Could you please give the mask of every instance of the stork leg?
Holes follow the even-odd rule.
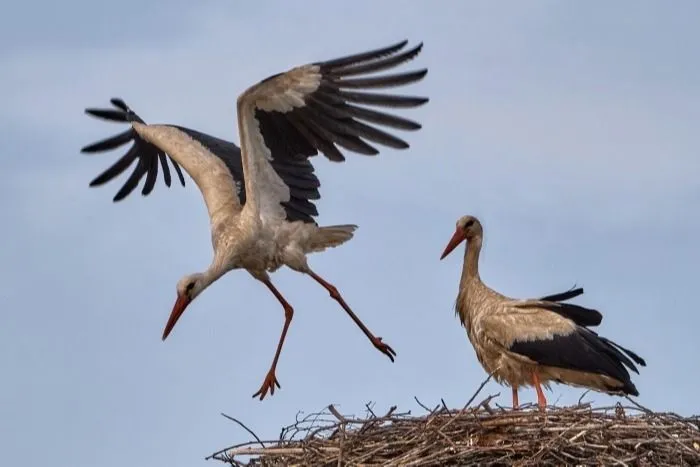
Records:
[[[252,397],[254,398],[258,396],[262,402],[269,389],[270,395],[274,395],[275,387],[282,388],[276,377],[275,371],[287,333],[293,317],[293,308],[271,282],[269,278],[260,279],[268,288],[278,300],[284,309],[285,316],[285,320],[281,335],[279,339],[274,358],[270,368],[261,387]]]
[[[519,407],[518,390],[518,386],[513,384],[512,389],[512,393],[513,409],[518,409]]]
[[[547,402],[544,394],[542,390],[540,380],[537,371],[534,371],[532,375],[532,380],[536,390],[538,398],[538,404],[540,411],[545,411]]]
[[[388,356],[393,363],[396,353],[390,346],[383,342],[381,337],[375,336],[354,313],[344,300],[335,286],[325,280],[309,268],[307,268],[305,272],[327,290],[332,298],[337,301],[350,317],[378,350]]]

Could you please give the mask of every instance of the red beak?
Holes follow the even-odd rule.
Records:
[[[447,255],[453,251],[460,243],[466,239],[463,230],[458,227],[455,232],[446,247],[440,258],[440,260],[444,259]]]
[[[178,295],[177,299],[174,306],[164,330],[162,338],[163,342],[166,339],[185,310],[191,301],[189,298],[183,295]]]

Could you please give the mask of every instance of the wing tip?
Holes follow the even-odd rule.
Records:
[[[418,56],[422,51],[424,44],[421,40],[418,44],[411,49],[403,53],[408,56],[408,60],[411,60]]]
[[[95,151],[94,148],[95,144],[91,144],[85,146],[80,149],[80,153],[87,154],[91,154],[98,151]]]
[[[89,182],[88,187],[95,187],[101,186],[116,178],[133,162],[134,158],[129,159],[129,155],[136,151],[140,152],[136,158],[151,157],[158,157],[163,167],[165,185],[171,188],[170,172],[167,165],[167,160],[171,162],[182,187],[186,186],[185,178],[177,162],[165,154],[151,154],[142,153],[148,148],[140,147],[142,141],[133,129],[133,125],[146,124],[129,107],[120,97],[114,97],[109,100],[116,109],[102,109],[88,108],[84,110],[86,114],[110,121],[114,121],[131,124],[131,128],[125,132],[114,137],[84,146],[80,149],[80,153],[90,153],[103,152],[117,147],[129,140],[136,141],[129,152],[118,160],[116,165],[99,175]],[[142,196],[147,196],[151,194],[155,185],[155,181],[149,182],[148,176],[152,177],[153,165],[144,171],[140,171],[138,166],[124,185],[111,200],[116,203],[128,197],[137,186],[143,175],[147,174],[146,184],[140,189]],[[155,163],[156,178],[158,161],[156,158]],[[132,179],[140,172],[136,181]],[[129,160],[124,165],[125,157]]]
[[[409,39],[403,39],[403,40],[391,46],[386,47],[386,49],[394,49],[393,54],[401,50],[409,43]],[[423,49],[424,45],[424,41],[422,40],[415,45],[413,47],[409,52],[415,53],[419,53]]]
[[[391,56],[402,50],[408,43],[409,39],[403,39],[403,40],[388,46],[360,53],[345,56],[334,59],[313,63],[326,69],[344,67],[365,62],[376,60],[387,56]],[[407,53],[414,56],[422,47],[422,42],[413,50]]]
[[[120,97],[115,97],[110,99],[110,103],[111,103],[116,107],[117,107],[125,112],[129,112],[131,110],[130,109],[123,99],[119,98]]]
[[[406,38],[385,47],[374,50],[377,54],[384,55],[392,55],[404,49],[409,42],[409,38]]]
[[[88,186],[92,188],[100,186],[104,183],[103,181],[99,180],[99,176],[94,179],[90,181]]]
[[[113,197],[112,201],[115,203],[117,203],[121,201],[127,197],[127,193],[123,193],[120,191]]]
[[[400,41],[391,46],[388,46],[387,49],[391,49],[395,48],[397,52],[399,50],[400,50],[408,44],[409,40],[410,39],[404,39]]]
[[[421,80],[426,77],[430,69],[426,68],[422,68],[413,72],[418,78],[416,78],[416,81]]]

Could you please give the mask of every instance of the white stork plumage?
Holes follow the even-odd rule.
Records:
[[[455,307],[480,363],[498,382],[512,387],[513,408],[518,408],[518,387],[534,386],[538,397],[538,404],[541,410],[546,409],[546,399],[541,387],[553,382],[583,387],[610,394],[638,396],[639,392],[631,379],[628,369],[638,373],[637,365],[646,366],[645,360],[635,353],[589,329],[602,323],[602,314],[596,310],[564,302],[583,293],[581,288],[536,299],[517,300],[498,293],[483,283],[479,273],[479,257],[482,246],[483,227],[475,216],[467,215],[457,220],[455,232],[441,255],[442,260],[463,241],[467,242],[458,296]]]
[[[319,214],[312,200],[320,199],[319,181],[308,158],[321,152],[331,161],[341,162],[345,158],[337,146],[362,154],[373,155],[379,152],[371,143],[402,150],[409,147],[406,142],[380,129],[379,125],[402,130],[419,130],[419,123],[364,106],[408,108],[424,105],[428,98],[363,92],[363,89],[393,87],[420,81],[427,73],[427,69],[380,76],[363,76],[395,67],[416,57],[422,49],[422,43],[403,52],[407,40],[389,47],[331,60],[304,65],[270,77],[252,86],[239,96],[237,103],[240,149],[234,144],[194,130],[174,125],[147,124],[120,99],[110,100],[117,109],[86,109],[86,113],[106,120],[131,123],[131,127],[123,133],[83,148],[81,152],[91,153],[110,150],[132,141],[131,149],[113,165],[91,182],[91,186],[102,185],[122,173],[138,158],[138,164],[113,200],[118,201],[128,196],[145,176],[142,194],[147,196],[155,186],[160,162],[166,186],[171,186],[169,158],[183,186],[185,182],[180,167],[184,168],[200,189],[209,214],[214,255],[211,265],[204,272],[186,275],[177,283],[177,299],[163,333],[165,340],[189,304],[213,282],[230,270],[245,269],[272,292],[284,308],[285,322],[270,369],[260,389],[253,396],[263,398],[280,386],[274,373],[293,314],[292,307],[272,283],[269,274],[284,265],[310,276],[327,290],[361,329],[376,348],[393,360],[395,351],[371,332],[353,312],[335,287],[310,268],[305,255],[343,244],[353,236],[356,225],[318,226],[313,218]]]

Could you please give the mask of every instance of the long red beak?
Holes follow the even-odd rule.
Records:
[[[451,252],[466,238],[462,229],[457,228],[455,232],[447,245],[440,258],[440,260],[444,259]]]
[[[164,330],[162,338],[163,342],[166,339],[185,310],[191,301],[189,298],[183,295],[178,295],[177,299],[174,306]]]

